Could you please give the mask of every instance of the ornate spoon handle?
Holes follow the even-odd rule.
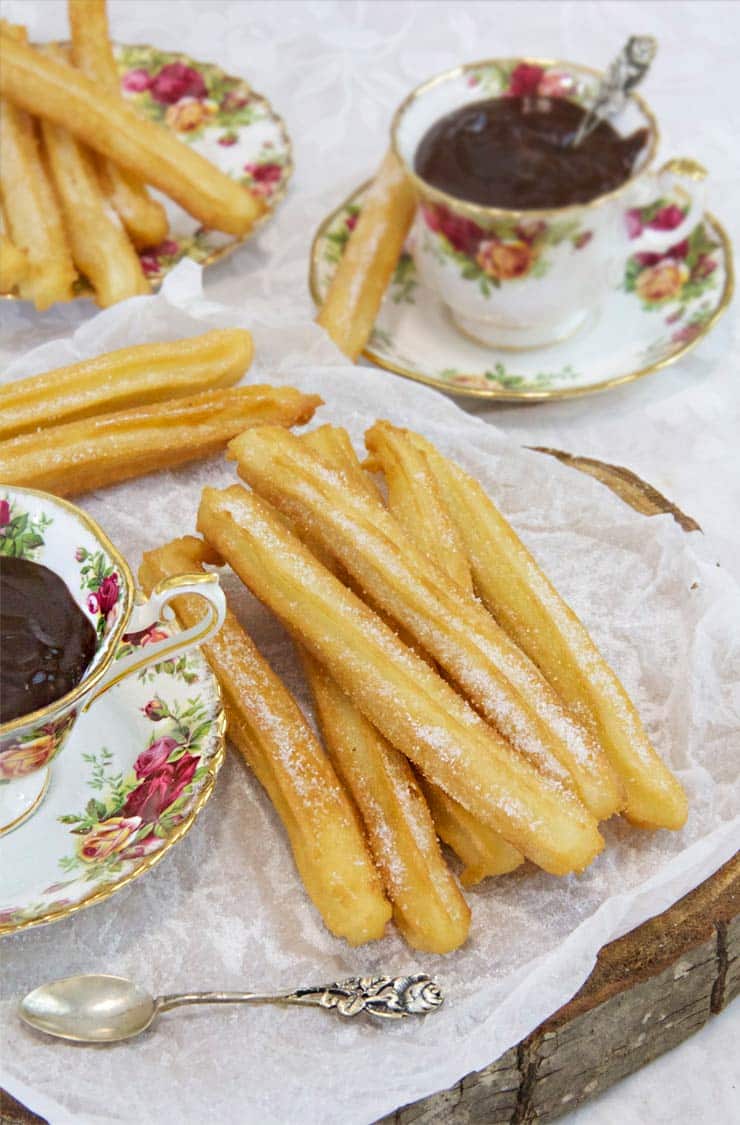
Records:
[[[188,1004],[254,1003],[259,1004],[293,1004],[315,1006],[334,1010],[346,1018],[363,1012],[380,1019],[400,1019],[410,1015],[423,1015],[437,1009],[443,1003],[443,994],[439,985],[425,974],[397,977],[355,977],[324,986],[306,988],[283,994],[264,994],[244,992],[205,992],[164,995],[155,1000],[157,1011],[161,1013]]]
[[[587,113],[581,123],[572,143],[572,147],[578,146],[582,141],[603,119],[607,119],[617,114],[622,108],[630,91],[644,78],[657,52],[657,42],[653,36],[632,36],[619,54],[612,62],[596,90]]]

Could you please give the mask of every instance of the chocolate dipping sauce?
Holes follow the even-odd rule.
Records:
[[[467,104],[437,121],[424,135],[415,154],[414,170],[426,183],[460,199],[488,206],[520,210],[554,208],[587,202],[618,187],[631,176],[637,156],[647,142],[648,130],[643,128],[624,138],[607,122],[602,122],[575,148],[568,147],[586,113],[580,106],[564,98],[537,97],[498,98]]]
[[[82,679],[95,653],[96,635],[92,625],[72,597],[63,580],[47,567],[24,559],[0,556],[0,723],[7,722],[46,706],[72,690]]]

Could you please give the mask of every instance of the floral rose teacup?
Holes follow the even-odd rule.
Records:
[[[39,805],[49,784],[49,766],[66,741],[78,714],[122,678],[204,641],[221,626],[225,613],[225,600],[216,575],[182,575],[159,584],[147,600],[137,591],[128,564],[94,521],[83,511],[51,494],[13,486],[0,486],[0,554],[42,564],[60,577],[95,631],[95,652],[80,682],[62,697],[41,709],[0,724],[0,835],[20,825]],[[156,638],[151,627],[159,621],[169,600],[183,593],[197,594],[206,601],[207,613],[200,623],[185,631]],[[115,659],[122,640],[145,632],[151,643],[135,646],[132,652]]]
[[[653,300],[668,299],[680,283],[686,240],[701,221],[704,205],[703,168],[691,160],[672,160],[657,172],[651,169],[659,138],[656,120],[643,100],[633,92],[613,125],[622,136],[644,127],[648,137],[632,173],[622,185],[585,203],[541,210],[514,210],[486,206],[461,200],[424,182],[414,171],[415,151],[428,129],[445,115],[471,102],[515,96],[565,97],[586,107],[601,75],[596,71],[575,64],[503,59],[465,65],[425,82],[410,94],[396,112],[392,126],[392,145],[415,186],[419,204],[411,235],[411,249],[420,278],[442,298],[459,330],[484,344],[514,348],[547,346],[576,332],[606,296],[629,254],[650,260],[649,277],[641,279]]]

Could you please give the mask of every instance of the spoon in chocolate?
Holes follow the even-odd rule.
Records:
[[[397,1020],[413,1015],[424,1015],[437,1009],[443,1003],[443,993],[438,984],[424,973],[400,977],[354,977],[325,986],[302,988],[290,993],[270,994],[227,992],[206,992],[154,996],[127,978],[105,975],[81,975],[60,979],[38,987],[24,998],[19,1009],[21,1019],[34,1028],[56,1037],[81,1043],[110,1043],[134,1037],[147,1029],[161,1013],[188,1004],[236,1004],[241,1003],[316,1006],[349,1018],[362,1013],[383,1020]]]
[[[571,143],[571,147],[577,147],[587,135],[595,129],[602,120],[607,120],[621,111],[629,94],[644,78],[657,52],[657,40],[651,36],[631,36],[620,53],[611,63],[595,91],[591,104],[578,129]]]

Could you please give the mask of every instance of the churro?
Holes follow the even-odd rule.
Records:
[[[679,782],[652,747],[636,710],[617,676],[602,657],[585,627],[559,594],[478,482],[417,434],[408,435],[423,452],[442,489],[464,541],[478,594],[505,630],[527,654],[580,721],[600,743],[627,791],[624,814],[634,824],[648,828],[680,829],[687,819],[687,799]]]
[[[398,262],[415,210],[415,195],[400,163],[393,153],[388,152],[363,200],[361,213],[336,270],[317,320],[326,330],[340,349],[354,361],[360,355],[370,335],[384,294]]]
[[[246,235],[264,210],[263,202],[186,144],[153,121],[139,117],[123,98],[112,94],[84,74],[65,64],[47,58],[40,52],[0,30],[0,95],[30,113],[65,128],[83,143],[167,194],[204,225],[235,235]]]
[[[471,914],[442,856],[429,809],[408,761],[382,737],[338,686],[330,673],[303,649],[302,660],[311,689],[324,744],[336,770],[359,808],[371,849],[393,907],[393,918],[399,930],[412,948],[441,955],[457,948],[467,939]]]
[[[42,160],[33,119],[5,97],[0,97],[0,148],[2,155],[0,166],[0,192],[9,236],[15,246],[27,256],[28,266],[26,276],[20,280],[19,291],[22,298],[32,300],[40,311],[54,303],[71,299],[72,287],[76,274],[58,201]],[[25,46],[25,30],[0,22],[0,35],[4,41]]]
[[[143,272],[140,260],[119,221],[110,211],[100,185],[92,154],[65,129],[47,120],[41,120],[41,132],[46,160],[61,206],[67,236],[75,265],[92,286],[98,304],[103,308],[130,297],[151,292],[151,287]],[[63,66],[67,65],[62,48],[49,44],[42,48],[43,55]]]
[[[12,241],[4,232],[0,230],[0,293],[9,293],[18,286],[20,282],[24,280],[27,275],[29,267],[27,255],[15,245]]]
[[[237,460],[239,473],[256,491],[321,543],[371,598],[411,633],[483,715],[530,761],[564,788],[573,786],[585,804],[601,820],[621,807],[622,791],[595,739],[575,722],[537,669],[500,628],[482,606],[472,600],[410,542],[394,518],[292,436],[271,427],[260,427],[259,431],[245,432],[229,444],[229,455]]]
[[[286,830],[297,868],[308,893],[331,932],[354,945],[380,938],[392,912],[367,848],[356,813],[323,750],[291,694],[229,610],[220,632],[202,648],[222,688],[229,737],[267,792]],[[147,593],[158,581],[176,574],[204,571],[204,564],[219,561],[204,542],[189,535],[144,554],[138,576]],[[185,627],[195,624],[203,614],[198,598],[183,595],[172,602],[178,618]]]
[[[157,245],[165,239],[168,229],[167,215],[162,204],[151,198],[144,183],[135,175],[103,156],[98,162],[101,184],[135,246],[140,249]],[[113,96],[120,96],[118,73],[109,35],[106,0],[68,0],[68,16],[70,28],[72,57],[75,65],[90,78],[99,83]]]
[[[27,433],[0,443],[0,483],[11,483],[50,491],[62,496],[70,496],[208,456],[223,449],[228,440],[246,428],[267,423],[290,426],[308,422],[321,399],[289,387],[255,386],[209,391],[191,397],[129,409],[46,428],[41,433]]]
[[[253,348],[251,335],[242,329],[222,329],[170,342],[132,346],[0,386],[0,441],[47,426],[71,422],[99,414],[191,395],[204,391],[231,386],[243,376],[251,363]]]
[[[462,881],[464,885],[473,885],[487,876],[509,873],[523,862],[523,856],[492,829],[478,820],[439,787],[420,776],[418,780],[427,799],[437,833],[455,852],[463,863]],[[301,442],[313,450],[335,469],[339,470],[374,502],[382,504],[381,496],[370,476],[361,466],[346,429],[324,425],[301,435]],[[441,542],[449,542],[448,530],[449,520],[440,498],[435,496],[432,506],[423,504],[414,506],[415,519],[427,518],[441,522]],[[453,552],[440,555],[440,563],[452,574],[460,569],[459,557]],[[404,631],[399,630],[400,638],[421,655],[426,655]],[[326,562],[325,552],[321,560]]]
[[[224,490],[204,489],[198,515],[198,528],[252,590],[300,639],[375,727],[437,784],[536,863],[555,875],[583,869],[604,846],[595,821],[573,796],[531,766],[436,673],[409,649],[360,599],[338,581],[285,526],[279,515],[261,499],[238,485]]]

